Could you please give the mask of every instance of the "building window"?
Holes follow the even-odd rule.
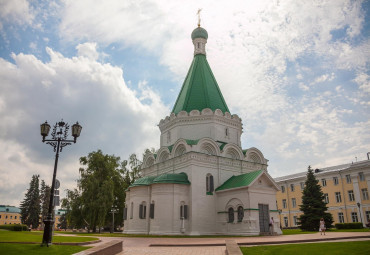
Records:
[[[284,223],[285,227],[288,227],[288,218],[286,217],[284,217]]]
[[[229,137],[229,129],[227,128],[225,128],[225,136],[228,137]]]
[[[355,199],[354,195],[353,190],[350,190],[348,191],[349,201],[355,201]]]
[[[0,220],[2,216],[3,215],[0,215]]]
[[[233,223],[234,221],[234,209],[233,208],[229,208],[228,211],[228,223]]]
[[[301,190],[304,190],[304,182],[301,182],[300,184]]]
[[[351,183],[351,176],[350,175],[346,175],[346,181],[348,184]]]
[[[295,208],[296,206],[296,198],[292,198],[292,207]]]
[[[8,215],[7,216],[6,214],[5,219],[8,219]]]
[[[297,223],[297,216],[293,216],[293,221],[295,226],[299,225]]]
[[[339,223],[344,223],[344,216],[342,212],[339,212],[338,215]]]
[[[282,200],[283,208],[287,208],[286,199],[284,199]]]
[[[133,202],[131,202],[130,215],[130,219],[133,219],[133,212],[134,206]]]
[[[146,217],[146,204],[144,201],[143,203],[139,205],[139,219],[145,219]]]
[[[281,192],[284,193],[285,193],[285,186],[281,186]]]
[[[339,192],[335,192],[336,201],[337,203],[341,203],[341,193]]]
[[[363,188],[365,189],[361,189],[363,198],[363,200],[369,200],[369,197],[367,188]]]
[[[123,210],[123,220],[127,220],[127,207],[126,204]]]
[[[188,219],[188,205],[182,204],[180,207],[180,219]]]
[[[206,189],[207,195],[212,195],[214,190],[214,180],[212,175],[211,174],[207,174],[206,179]]]
[[[365,181],[365,177],[363,172],[359,172],[359,177],[360,181]]]
[[[150,204],[149,213],[149,217],[152,219],[154,219],[154,212],[155,206],[154,201]]]
[[[366,211],[365,213],[366,217],[366,222],[369,222],[370,220],[370,211]]]
[[[357,212],[352,212],[351,214],[352,218],[352,222],[358,222]]]
[[[339,184],[338,177],[333,177],[333,179],[334,185],[338,185]]]
[[[294,184],[291,184],[290,187],[292,192],[294,192]]]
[[[329,198],[328,193],[325,193],[324,196],[324,201],[327,205],[329,202]]]
[[[244,210],[242,206],[239,206],[237,210],[238,216],[238,222],[242,222],[242,221],[244,217]]]
[[[17,216],[15,216],[15,219],[17,219]]]
[[[323,187],[326,186],[326,179],[322,179],[321,182],[322,180],[322,185]]]

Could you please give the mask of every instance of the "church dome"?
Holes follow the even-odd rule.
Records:
[[[200,27],[196,27],[198,28],[194,29],[191,35],[192,40],[194,40],[196,38],[203,38],[207,40],[208,39],[208,35],[207,31],[204,28]]]
[[[175,173],[171,173],[163,174],[157,177],[153,180],[153,184],[158,183],[164,183],[183,184],[190,184],[187,174],[182,172],[182,173],[177,174]]]

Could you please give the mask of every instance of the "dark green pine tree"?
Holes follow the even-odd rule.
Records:
[[[318,231],[320,219],[324,217],[326,228],[332,227],[333,219],[331,214],[327,212],[327,207],[324,201],[324,195],[318,181],[315,177],[313,171],[309,165],[308,169],[307,178],[305,183],[305,187],[303,191],[302,202],[299,209],[304,213],[299,217],[300,225],[301,230]]]
[[[50,200],[50,194],[51,190],[50,186],[46,185],[43,179],[41,182],[40,194],[41,210],[42,220],[46,218],[48,213],[48,209]],[[43,226],[43,223],[42,224]]]
[[[30,183],[30,187],[27,191],[25,198],[21,203],[20,207],[21,211],[21,220],[23,224],[25,224],[30,227],[32,224],[32,228],[36,228],[39,226],[40,218],[39,220],[41,210],[40,207],[40,200],[39,179],[39,175],[33,175]]]

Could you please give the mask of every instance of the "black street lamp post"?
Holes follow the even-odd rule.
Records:
[[[54,223],[53,216],[54,200],[55,184],[57,169],[59,154],[65,146],[70,145],[76,142],[78,136],[79,138],[82,127],[77,123],[72,126],[72,135],[74,138],[74,140],[67,140],[68,135],[69,125],[62,120],[54,125],[52,133],[51,132],[52,139],[46,141],[45,137],[48,136],[50,129],[50,125],[46,122],[40,125],[41,133],[42,138],[43,136],[42,142],[46,142],[54,148],[54,152],[56,152],[52,184],[51,188],[49,204],[48,210],[48,214],[44,222],[44,229],[42,245],[50,246],[52,243],[52,232]]]

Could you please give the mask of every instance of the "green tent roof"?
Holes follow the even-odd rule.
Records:
[[[177,174],[175,173],[171,173],[163,174],[157,177],[153,180],[153,184],[158,183],[165,183],[184,184],[190,184],[187,174],[182,172],[182,173]]]
[[[220,186],[216,189],[216,191],[225,190],[235,188],[244,187],[250,185],[263,171],[264,170],[259,170],[257,171],[256,171],[240,175],[236,176],[233,176],[226,181]]]
[[[190,112],[195,109],[201,111],[206,108],[209,108],[213,110],[219,109],[223,112],[230,112],[223,97],[215,78],[209,65],[205,55],[199,54],[194,56],[194,58],[177,99],[172,112],[176,114],[182,111]]]

